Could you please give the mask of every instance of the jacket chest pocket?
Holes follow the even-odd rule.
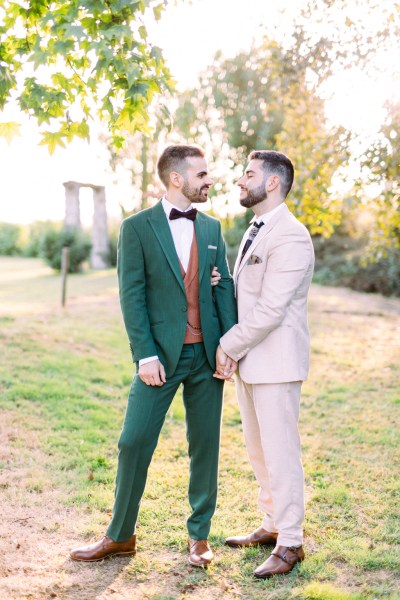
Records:
[[[266,269],[266,262],[251,262],[253,263],[246,262],[241,272],[244,276],[251,276],[249,277],[258,276],[262,276]]]
[[[216,257],[217,249],[213,247],[212,248],[208,247],[207,252],[207,259],[210,270],[210,275],[216,263]]]

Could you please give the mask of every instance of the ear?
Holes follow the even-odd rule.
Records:
[[[266,188],[268,192],[270,192],[278,188],[280,184],[280,177],[277,175],[271,175],[268,179],[267,181]]]
[[[179,188],[182,186],[183,182],[183,178],[181,174],[175,171],[171,171],[173,172],[170,172],[169,177],[170,186],[175,188]]]

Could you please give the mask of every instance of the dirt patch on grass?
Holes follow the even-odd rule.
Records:
[[[2,413],[0,436],[0,463],[2,467],[0,478],[0,494],[2,513],[0,525],[1,550],[0,555],[0,597],[6,599],[39,598],[61,598],[82,599],[110,597],[104,594],[108,588],[116,585],[120,573],[127,563],[126,559],[111,561],[105,566],[79,566],[68,559],[68,550],[81,541],[80,533],[89,517],[63,505],[58,491],[52,488],[45,468],[50,459],[38,449],[38,433],[22,429],[12,413]]]
[[[135,559],[121,557],[90,564],[72,562],[68,556],[70,548],[95,540],[82,535],[82,531],[91,530],[94,516],[64,505],[61,491],[53,488],[49,476],[50,458],[39,449],[40,422],[36,424],[39,432],[24,429],[14,413],[3,412],[0,431],[0,499],[2,510],[0,525],[0,598],[9,600],[34,599],[46,599],[91,600],[195,597],[199,599],[212,597],[237,598],[239,593],[233,584],[224,579],[216,581],[214,591],[202,587],[202,580],[213,579],[213,572],[196,572],[188,566],[185,552],[169,552],[164,548],[145,548],[142,554],[139,541],[139,553]],[[194,580],[189,582],[186,575],[193,571]]]
[[[369,316],[400,316],[400,300],[397,298],[391,298],[383,296],[379,294],[365,294],[345,288],[336,288],[316,285],[314,284],[311,289],[310,298],[310,309],[319,312],[337,314],[350,314]]]

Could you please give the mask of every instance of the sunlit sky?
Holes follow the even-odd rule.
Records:
[[[13,139],[10,145],[0,137],[0,221],[27,223],[36,220],[62,220],[64,215],[64,181],[77,180],[106,186],[108,214],[119,216],[118,202],[129,200],[132,195],[128,178],[115,182],[107,163],[107,154],[95,138],[90,144],[82,141],[74,142],[66,149],[58,149],[51,157],[44,146],[38,146],[39,137],[35,125],[19,114],[15,107],[9,107],[0,120],[23,120],[22,135]],[[244,3],[230,0],[193,0],[191,4],[180,1],[176,6],[169,6],[159,23],[149,25],[149,31],[153,43],[160,46],[178,84],[178,91],[196,84],[198,73],[211,63],[216,50],[221,49],[226,57],[234,56],[238,51],[250,48],[253,39],[265,33],[282,41],[305,0],[282,0],[278,3],[267,0],[248,0]],[[384,101],[399,96],[399,80],[393,79],[391,66],[385,57],[374,76],[356,71],[339,73],[332,82],[326,106],[327,115],[332,123],[340,123],[369,138],[376,132],[384,116]],[[84,223],[90,223],[92,210],[91,190],[81,190],[81,216]]]

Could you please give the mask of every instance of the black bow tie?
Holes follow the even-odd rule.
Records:
[[[184,217],[193,221],[195,220],[197,213],[197,209],[193,208],[191,210],[187,211],[180,211],[175,208],[172,208],[169,215],[169,220],[173,220]]]

